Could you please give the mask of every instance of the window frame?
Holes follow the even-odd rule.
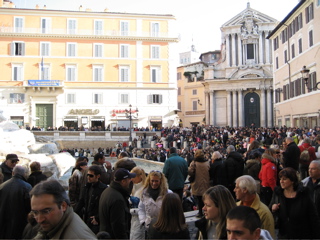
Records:
[[[92,78],[93,82],[103,82],[104,76],[104,69],[103,65],[93,64],[92,67],[93,74]],[[98,71],[100,72],[97,72]]]
[[[73,42],[67,42],[66,55],[68,57],[77,57],[77,43]],[[72,48],[70,47],[74,47],[74,55],[72,55],[71,56],[70,51],[72,51]]]
[[[24,80],[23,75],[24,77],[24,67],[23,63],[13,63],[12,66],[12,81],[22,81]],[[15,68],[16,70],[17,68],[17,72],[15,75]],[[17,76],[17,77],[15,80],[15,76],[16,74]]]
[[[76,93],[66,93],[66,104],[76,104]],[[72,96],[72,100],[71,98]],[[69,101],[70,100],[72,101]]]
[[[92,103],[95,104],[103,104],[103,93],[99,92],[100,93],[93,93],[93,99]],[[97,100],[96,98],[97,95]]]
[[[103,20],[101,19],[94,19],[94,35],[103,35]],[[97,29],[97,25],[98,27],[100,26],[96,24],[101,23],[101,29]]]
[[[119,82],[130,82],[130,66],[128,65],[120,65],[119,68]]]
[[[93,46],[93,57],[98,58],[102,58],[103,56],[103,43],[94,43]],[[99,50],[98,47],[101,48],[99,52]]]
[[[162,76],[161,73],[161,66],[150,66],[150,82],[153,83],[160,83],[161,81]],[[155,75],[154,73],[155,70]],[[154,78],[155,76],[155,80]]]
[[[69,82],[76,82],[77,80],[77,76],[78,78],[77,73],[77,65],[75,64],[66,64],[66,81]],[[75,69],[73,70],[74,72],[74,77],[73,81],[71,78],[71,81],[68,77],[70,76],[68,76],[69,74],[69,69],[72,70],[70,69]]]

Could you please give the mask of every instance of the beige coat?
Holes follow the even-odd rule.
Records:
[[[210,178],[209,173],[210,165],[209,161],[201,162],[196,161],[192,161],[188,169],[188,174],[190,174],[194,172],[195,169],[195,181],[192,183],[191,184],[192,194],[195,196],[202,196],[209,187],[210,187],[210,182],[209,184]]]

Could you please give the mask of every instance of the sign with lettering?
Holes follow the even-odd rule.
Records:
[[[47,86],[60,86],[60,80],[28,80],[28,86],[38,86],[42,87],[42,86],[46,87]]]
[[[95,115],[99,113],[100,111],[97,109],[73,109],[69,110],[68,114],[73,115]]]

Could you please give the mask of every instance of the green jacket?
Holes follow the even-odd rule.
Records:
[[[169,189],[172,190],[184,189],[184,184],[188,174],[188,168],[187,161],[174,152],[165,162],[163,170],[163,172],[166,177],[168,181]]]

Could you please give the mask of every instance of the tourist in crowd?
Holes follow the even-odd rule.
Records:
[[[281,187],[276,187],[271,201],[269,207],[278,219],[277,223],[279,230],[278,235],[278,239],[320,239],[320,221],[314,204],[312,201],[306,188],[299,184],[298,176],[294,168],[284,168],[279,174]]]
[[[193,195],[197,198],[198,208],[198,212],[197,217],[201,218],[203,215],[202,209],[204,205],[203,201],[202,196],[205,192],[210,186],[210,177],[209,173],[210,167],[210,162],[205,159],[204,156],[204,152],[200,149],[198,149],[195,153],[194,160],[190,165],[188,170],[188,174],[190,175],[194,175],[194,180],[191,184],[191,191]]]
[[[19,159],[17,155],[15,154],[7,154],[6,157],[5,161],[0,165],[0,180],[2,179],[2,181],[0,181],[0,185],[3,181],[4,182],[8,180],[12,177],[12,173],[13,169],[19,161]]]
[[[26,181],[33,187],[40,182],[46,180],[47,178],[47,176],[43,174],[41,170],[41,166],[39,162],[35,161],[30,164],[31,173]]]
[[[146,174],[144,170],[142,168],[138,167],[134,167],[131,171],[131,173],[135,173],[136,177],[132,178],[133,186],[130,199],[131,203],[131,207],[130,212],[132,216],[131,221],[130,238],[131,240],[140,239],[144,239],[145,237],[145,229],[143,225],[142,227],[139,220],[138,211],[138,207],[140,200],[142,196],[142,193],[146,179]]]
[[[162,203],[164,197],[167,193],[172,191],[168,189],[168,185],[167,180],[165,176],[162,172],[153,170],[149,173],[145,183],[140,201],[138,208],[138,212],[140,224],[148,231],[151,221],[159,216],[159,214]]]
[[[219,151],[214,151],[212,154],[210,166],[210,184],[211,186],[222,185],[226,185],[226,171],[222,155],[221,154]]]
[[[69,184],[68,193],[70,199],[70,203],[73,208],[78,202],[80,197],[80,193],[82,186],[82,179],[84,178],[84,174],[87,168],[87,164],[88,165],[86,161],[81,161],[83,162],[77,162],[75,168],[75,170],[69,180]]]
[[[236,207],[236,203],[234,199],[229,190],[225,187],[221,185],[217,185],[208,189],[203,196],[204,205],[203,210],[204,214],[204,218],[201,219],[195,222],[195,226],[199,229],[198,235],[198,239],[227,239],[226,226],[226,215],[232,208]]]
[[[150,224],[148,235],[148,239],[190,239],[190,235],[189,233],[188,226],[186,223],[182,208],[181,201],[180,197],[175,193],[169,193],[164,196],[158,218],[153,220]]]

